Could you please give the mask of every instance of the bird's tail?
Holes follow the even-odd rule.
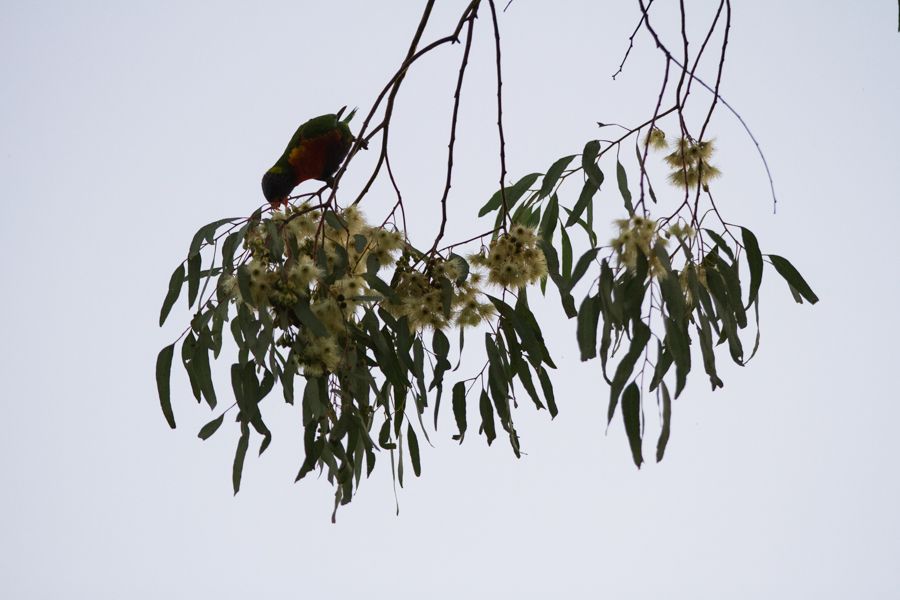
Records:
[[[341,120],[342,123],[347,124],[352,120],[356,113],[359,107],[354,107],[345,119]],[[338,112],[337,116],[339,120],[341,116],[346,108],[346,105]]]

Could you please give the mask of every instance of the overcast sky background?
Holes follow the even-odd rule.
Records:
[[[317,594],[407,598],[593,596],[624,598],[896,598],[900,593],[900,536],[896,373],[898,168],[900,164],[900,38],[894,1],[734,2],[734,18],[722,93],[742,114],[765,149],[781,201],[774,217],[766,178],[752,143],[732,116],[720,109],[711,126],[724,176],[713,188],[727,218],[755,230],[763,250],[791,258],[823,301],[798,307],[772,268],[766,269],[761,296],[762,348],[747,369],[720,360],[725,389],[712,394],[698,367],[675,408],[666,460],[635,470],[619,420],[605,433],[607,390],[596,363],[579,364],[573,324],[561,315],[555,291],[537,306],[555,359],[559,415],[553,422],[526,403],[515,414],[526,456],[517,461],[502,439],[489,449],[473,430],[461,448],[451,440],[452,416],[445,408],[433,448],[423,447],[423,476],[406,480],[396,518],[387,456],[333,526],[329,521],[332,490],[323,479],[291,483],[302,458],[298,407],[286,406],[275,393],[262,405],[275,440],[260,460],[251,444],[240,494],[232,498],[230,474],[237,429],[229,422],[207,443],[195,432],[214,415],[194,403],[179,365],[173,369],[173,401],[179,428],[171,432],[160,413],[153,376],[156,355],[188,322],[183,297],[163,330],[155,326],[168,279],[197,227],[220,217],[246,215],[262,201],[258,181],[301,121],[347,104],[368,107],[407,49],[423,2],[3,2],[0,6],[0,245],[8,259],[0,302],[5,343],[0,348],[4,432],[0,438],[0,596],[6,598],[283,598]],[[643,33],[621,78],[611,81],[638,16],[636,2],[517,2],[502,16],[509,178],[539,170],[598,136],[596,121],[638,124],[652,112],[662,62]],[[393,133],[393,162],[421,242],[435,231],[460,45],[424,58],[400,93]],[[449,239],[475,234],[474,213],[496,188],[498,169],[490,20],[480,18],[464,93]],[[448,33],[464,3],[439,1],[426,41]],[[622,199],[609,183],[598,197],[601,218],[620,216]],[[714,2],[688,2],[694,34],[709,21]],[[357,189],[374,157],[370,151],[344,179],[345,191]],[[654,23],[671,33],[671,2],[661,2]],[[365,208],[375,216],[391,194],[381,185]],[[225,360],[214,367],[221,397],[229,392]],[[645,405],[654,437],[655,406]],[[695,87],[697,103],[710,96]]]

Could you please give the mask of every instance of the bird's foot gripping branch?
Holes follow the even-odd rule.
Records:
[[[704,133],[719,96],[717,83],[699,134],[692,135],[684,110],[694,71],[682,67],[677,89],[671,91],[669,63],[677,64],[650,25],[649,5],[641,5],[641,22],[668,60],[661,91],[651,118],[611,140],[589,140],[580,152],[551,161],[545,173],[532,173],[496,191],[478,213],[494,225],[443,248],[459,101],[476,16],[483,2],[469,2],[452,34],[418,49],[433,2],[428,2],[409,52],[354,136],[339,112],[303,124],[262,184],[269,205],[246,218],[218,220],[198,230],[190,244],[187,257],[172,275],[160,315],[161,326],[185,288],[194,316],[180,337],[159,353],[156,370],[160,401],[169,426],[176,427],[169,384],[172,361],[177,351],[196,400],[219,414],[198,432],[202,440],[214,435],[230,412],[240,432],[233,464],[233,491],[238,491],[251,436],[257,436],[261,455],[273,437],[263,417],[263,401],[278,386],[286,403],[299,405],[304,453],[298,460],[297,480],[317,469],[335,486],[335,508],[350,501],[378,461],[389,461],[395,481],[403,485],[405,468],[421,473],[420,443],[436,431],[442,402],[449,403],[459,443],[474,429],[490,443],[505,436],[517,457],[521,443],[513,418],[520,399],[557,415],[552,372],[555,367],[541,330],[548,317],[534,314],[528,301],[552,283],[574,330],[581,356],[609,386],[605,424],[620,414],[636,466],[643,464],[644,402],[653,397],[661,415],[655,458],[662,460],[671,429],[672,400],[682,393],[695,366],[701,364],[713,390],[723,386],[716,364],[721,354],[745,366],[759,348],[759,291],[767,262],[786,281],[796,302],[819,300],[788,260],[762,251],[752,231],[725,221],[710,189],[719,172],[713,144]],[[459,39],[466,32],[457,82],[446,178],[436,199],[443,216],[439,233],[423,248],[412,241],[419,233],[407,229],[402,195],[391,175],[387,141],[394,99],[409,67],[424,54]],[[338,204],[339,180],[356,153],[381,133],[376,169],[351,204]],[[384,219],[369,222],[359,206],[385,165],[398,199]],[[237,348],[229,371],[234,401],[220,408],[209,359],[219,359],[227,336]],[[496,50],[501,183],[506,179],[497,12],[488,1]],[[595,204],[621,205],[612,240],[604,244],[595,228]],[[320,179],[328,184],[317,192],[287,196],[304,179]],[[669,186],[653,186],[650,170],[667,168]],[[730,23],[730,6],[723,0],[710,29],[715,29],[723,12]],[[474,333],[484,351],[462,351]],[[621,149],[634,147],[634,160],[620,159]],[[677,130],[675,143],[668,142],[662,128]],[[615,184],[608,184],[604,172],[615,171]],[[377,113],[382,119],[369,130]]]

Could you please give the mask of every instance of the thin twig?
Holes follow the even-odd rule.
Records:
[[[510,216],[509,213],[505,189],[506,166],[505,145],[505,140],[503,128],[502,109],[502,87],[501,56],[500,35],[494,0],[489,0],[489,4],[491,11],[495,42],[497,81],[498,128],[500,141],[500,154],[501,164],[500,187],[504,216],[502,224],[504,231],[506,231],[506,223]]]
[[[629,45],[617,70],[612,76],[613,81],[618,75],[622,73],[625,64],[629,56],[634,44],[634,39],[641,27],[645,18],[645,13],[642,13],[641,17],[633,32],[629,37]],[[652,5],[654,0],[649,0],[647,7],[648,10]]]
[[[451,186],[453,165],[454,150],[456,138],[457,125],[462,86],[472,43],[474,22],[477,15],[477,10],[470,15],[468,22],[465,46],[459,70],[458,78],[454,96],[450,137],[448,145],[448,155],[446,180],[441,200],[442,218],[439,231],[432,246],[431,253],[435,251],[444,235],[447,221],[447,201]]]

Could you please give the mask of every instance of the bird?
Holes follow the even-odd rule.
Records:
[[[274,210],[288,203],[288,197],[293,189],[302,182],[311,179],[323,181],[329,186],[333,186],[334,182],[333,176],[347,155],[355,139],[348,124],[355,114],[357,109],[352,110],[348,116],[342,120],[346,105],[336,113],[322,115],[309,120],[300,125],[290,140],[284,152],[273,166],[264,173],[261,183],[263,194]]]

